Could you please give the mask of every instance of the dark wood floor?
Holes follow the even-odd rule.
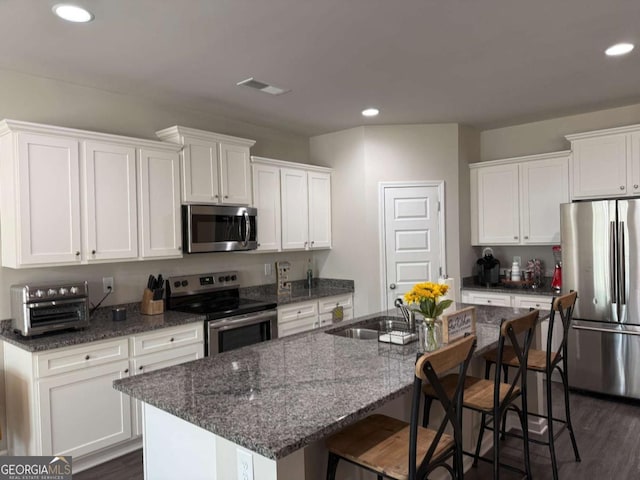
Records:
[[[640,437],[640,403],[617,401],[572,393],[571,398],[572,416],[582,462],[575,463],[569,436],[566,431],[557,439],[556,444],[560,480],[596,479],[601,480],[640,480],[640,456],[637,451]],[[73,475],[74,480],[143,480],[142,450],[140,450],[86,471]],[[532,474],[535,480],[547,480],[552,478],[548,448],[545,446],[531,445]],[[514,438],[507,438],[502,449],[502,457],[505,462],[522,465],[521,441]],[[491,464],[481,463],[476,469],[472,468],[465,476],[465,480],[483,480],[491,478]],[[501,480],[515,480],[521,477],[506,470],[501,470]],[[559,403],[555,410],[560,413],[561,388],[554,386],[554,403]]]

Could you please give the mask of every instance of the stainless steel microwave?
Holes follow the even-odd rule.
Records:
[[[257,209],[251,207],[237,206],[193,205],[182,205],[183,247],[187,253],[219,252],[226,251],[252,250],[257,248],[257,227],[256,223]]]

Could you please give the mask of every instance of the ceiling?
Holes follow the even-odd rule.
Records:
[[[90,10],[96,19],[85,25],[61,21],[50,12],[55,0],[0,0],[0,67],[113,91],[166,101],[308,136],[368,124],[435,123],[459,122],[483,129],[640,102],[640,1],[636,0],[261,0],[69,0]],[[235,84],[249,77],[292,90],[289,94],[272,96]],[[604,48],[621,41],[639,44],[631,54],[617,58],[604,57]],[[367,106],[377,106],[382,113],[375,119],[364,119],[359,112]]]

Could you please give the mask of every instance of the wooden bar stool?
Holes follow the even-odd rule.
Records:
[[[546,415],[528,412],[529,415],[547,419],[547,440],[530,439],[532,442],[549,446],[554,480],[558,480],[558,470],[555,449],[555,440],[566,428],[569,432],[576,461],[581,462],[571,421],[567,372],[568,337],[570,325],[578,292],[574,292],[552,299],[552,308],[550,314],[545,351],[532,349],[529,354],[527,362],[527,370],[535,372],[544,373],[546,393]],[[565,419],[553,417],[551,380],[554,369],[558,371],[561,378],[564,392],[565,414]],[[518,358],[508,346],[502,353],[502,365],[506,378],[508,367],[518,368],[520,364]],[[555,350],[553,349],[554,333],[554,322],[558,314],[563,325],[561,331],[562,335],[560,343]],[[491,364],[497,364],[499,353],[496,349],[484,354],[487,364],[487,375]],[[562,424],[559,430],[554,433],[554,421]],[[503,423],[503,436],[505,428]]]
[[[468,336],[437,351],[422,355],[416,363],[410,424],[381,414],[375,414],[357,422],[328,438],[326,444],[329,452],[327,480],[334,480],[339,459],[343,459],[377,474],[378,480],[385,478],[400,480],[425,479],[429,473],[439,467],[446,468],[454,479],[462,479],[462,444],[461,421],[462,385],[475,345],[476,336]],[[444,407],[445,415],[436,431],[419,426],[420,401],[423,382],[429,382]],[[438,375],[458,366],[460,381],[449,396],[441,385]],[[447,426],[451,426],[453,436],[444,432]],[[446,462],[453,458],[453,468]]]
[[[473,465],[477,466],[478,460],[493,462],[493,479],[499,479],[500,466],[525,474],[530,480],[531,476],[529,453],[527,422],[526,376],[524,368],[519,368],[510,383],[503,381],[498,373],[493,380],[467,376],[464,385],[463,406],[481,414],[481,424],[475,452],[466,454],[474,457]],[[507,348],[506,340],[510,341],[515,355],[522,360],[525,366],[540,312],[535,310],[523,316],[507,321],[502,321],[497,351],[501,353]],[[510,410],[516,412],[520,420],[523,433],[524,470],[499,462],[500,454],[500,443],[499,438],[501,421]],[[488,459],[480,456],[480,449],[485,429],[493,430],[493,459]],[[432,401],[438,398],[431,386],[427,385],[423,389],[425,400],[423,419],[423,426],[427,425]],[[442,381],[445,390],[450,390],[460,380],[456,374],[449,374]],[[515,403],[519,398],[521,403],[521,408]],[[499,362],[497,372],[501,371],[501,362]]]

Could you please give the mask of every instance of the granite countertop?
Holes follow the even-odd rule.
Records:
[[[314,278],[311,289],[307,288],[305,280],[298,280],[290,282],[292,286],[291,293],[283,295],[278,295],[276,284],[259,285],[259,286],[240,288],[240,294],[242,297],[282,305],[307,301],[332,296],[346,294],[354,292],[354,284],[353,280],[346,280],[319,278]]]
[[[129,335],[196,322],[203,322],[205,317],[197,315],[172,311],[166,311],[162,314],[154,315],[142,315],[139,310],[139,302],[126,305],[120,305],[127,308],[127,319],[123,321],[113,322],[111,310],[116,306],[99,308],[91,319],[89,327],[82,330],[53,333],[30,338],[14,333],[11,327],[11,320],[4,320],[0,322],[0,339],[10,343],[30,352],[37,352]]]
[[[521,295],[519,294],[530,295],[553,296],[559,294],[550,287],[551,283],[551,278],[545,276],[541,286],[536,288],[526,287],[517,287],[507,286],[503,284],[488,286],[478,284],[475,277],[464,277],[462,281],[461,290],[473,290],[494,293],[503,293]]]
[[[416,342],[403,346],[380,343],[376,340],[359,340],[327,334],[323,331],[358,324],[382,314],[373,314],[320,329],[250,346],[150,373],[115,381],[114,388],[271,459],[280,459],[313,442],[321,439],[362,418],[388,401],[409,391],[412,385],[417,347]],[[525,314],[529,310],[476,305],[478,345],[475,355],[479,355],[496,345],[501,321]]]

